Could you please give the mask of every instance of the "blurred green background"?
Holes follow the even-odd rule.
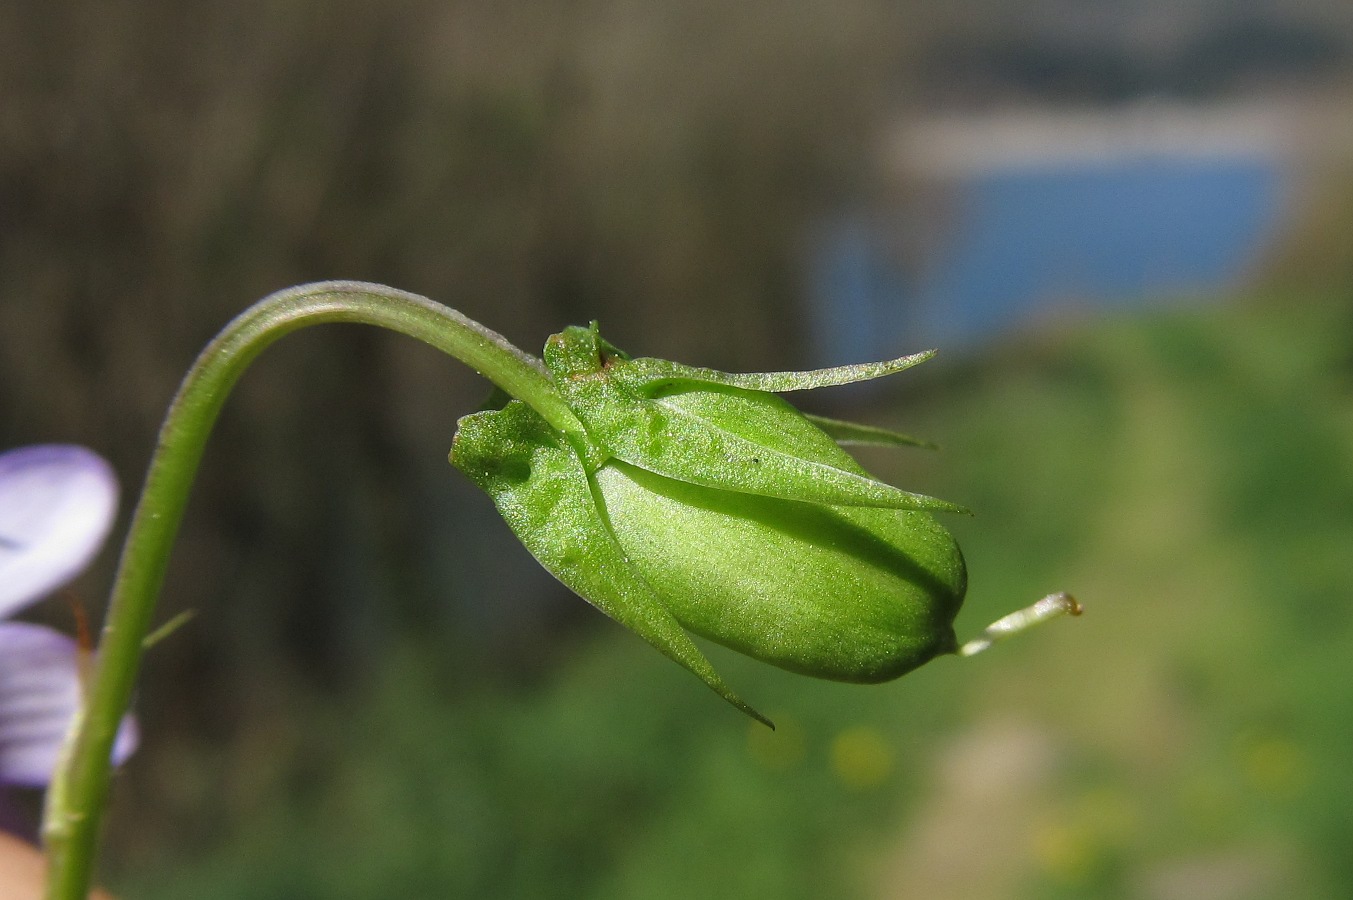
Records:
[[[119,779],[105,843],[104,880],[125,898],[595,897],[600,898],[1335,898],[1353,895],[1353,597],[1353,171],[1345,117],[1353,87],[1353,22],[1343,0],[1248,4],[970,0],[944,8],[896,0],[460,2],[23,0],[0,7],[0,446],[76,440],[111,457],[132,503],[167,401],[195,353],[234,312],[277,287],[326,277],[378,280],[451,304],[534,352],[559,327],[599,318],[609,340],[633,352],[739,371],[849,362],[851,307],[814,281],[815,235],[846,213],[889,223],[893,254],[922,268],[943,256],[963,204],[889,148],[946,114],[1128,114],[1169,102],[1212,111],[1241,101],[1301,112],[1311,143],[1283,151],[1284,201],[1263,241],[1227,277],[1165,297],[1054,298],[997,328],[958,330],[943,357],[876,390],[810,398],[813,409],[887,424],[937,440],[944,450],[861,455],[882,478],[974,507],[976,518],[950,521],[969,557],[972,587],[960,637],[1052,590],[1073,590],[1088,611],[970,661],[942,659],[893,684],[868,688],[815,682],[709,648],[729,683],[781,725],[774,734],[744,720],[684,672],[553,583],[493,516],[490,502],[445,463],[456,421],[487,393],[476,375],[405,338],[341,326],[293,336],[263,357],[232,398],[208,452],[161,603],[162,618],[191,607],[199,618],[150,654],[137,703],[146,743]],[[912,334],[873,329],[899,355],[944,332],[946,307],[933,305]],[[113,551],[76,586],[90,608],[103,602]],[[880,299],[901,315],[922,305],[906,293]],[[38,614],[65,627],[68,613],[53,603]]]

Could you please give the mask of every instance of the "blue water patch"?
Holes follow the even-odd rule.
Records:
[[[1220,292],[1239,283],[1256,265],[1280,223],[1286,188],[1279,161],[1264,156],[1215,158],[1159,156],[990,170],[955,183],[949,193],[950,208],[935,226],[944,233],[924,260],[901,260],[892,230],[927,226],[905,221],[885,227],[855,215],[823,230],[813,267],[818,351],[824,363],[890,356],[921,344],[950,346],[988,339],[1054,310],[1120,308],[1167,298],[1180,299]]]

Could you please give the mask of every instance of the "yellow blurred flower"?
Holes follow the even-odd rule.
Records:
[[[854,790],[864,790],[878,787],[886,781],[892,771],[894,754],[888,743],[877,730],[866,726],[860,726],[840,732],[832,742],[830,753],[830,764],[833,771],[843,784]]]

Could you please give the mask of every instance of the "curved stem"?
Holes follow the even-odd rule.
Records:
[[[268,296],[238,316],[203,350],[184,379],[164,421],[145,484],[125,542],[85,704],[48,795],[42,833],[49,858],[48,900],[75,900],[86,897],[97,845],[99,824],[111,777],[110,755],[117,730],[129,703],[168,559],[208,435],[230,391],[248,365],[273,341],[302,327],[329,322],[353,322],[380,326],[417,338],[468,364],[508,393],[532,406],[551,426],[568,435],[583,429],[545,374],[541,362],[512,346],[506,339],[453,310],[422,297],[382,286],[355,282],[325,282],[291,288]]]

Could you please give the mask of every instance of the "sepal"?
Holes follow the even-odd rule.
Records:
[[[835,419],[812,414],[804,413],[806,419],[829,436],[839,445],[904,446],[935,450],[939,448],[937,444],[911,435],[879,427]]]
[[[450,461],[489,494],[510,528],[531,554],[560,582],[705,681],[708,686],[738,709],[773,728],[770,721],[735,694],[723,681],[645,579],[637,573],[614,538],[593,492],[591,479],[576,450],[525,404],[514,400],[500,410],[475,413],[460,420]]]
[[[930,359],[937,353],[934,349],[889,360],[812,370],[762,373],[728,373],[706,368],[688,366],[655,358],[635,358],[623,377],[632,388],[640,392],[663,390],[666,385],[683,382],[779,393],[843,385],[876,379],[903,371]]]
[[[733,375],[651,359],[629,359],[599,337],[594,329],[571,328],[549,340],[544,363],[592,440],[610,455],[639,468],[692,484],[757,495],[831,505],[968,513],[966,508],[944,500],[904,490],[872,478],[796,408],[766,390],[793,390],[872,378],[907,368],[929,358],[928,352],[887,362],[806,372]]]

